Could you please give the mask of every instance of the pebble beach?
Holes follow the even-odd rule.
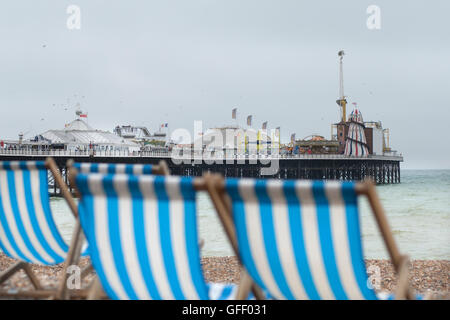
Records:
[[[416,293],[424,295],[431,294],[436,298],[438,298],[450,300],[450,260],[413,260],[410,265],[409,282]],[[240,278],[240,268],[236,257],[226,256],[228,257],[203,257],[201,261],[204,277],[207,282],[215,282],[238,283]],[[392,265],[388,260],[378,260],[372,259],[366,261],[366,266],[370,275],[374,276],[379,273],[379,281],[373,284],[377,291],[389,293],[394,291],[397,282],[395,273]],[[31,267],[45,288],[51,288],[56,286],[62,270],[63,264],[49,267],[36,265]],[[21,271],[0,286],[0,290],[4,290],[14,292],[18,289],[31,289],[32,287],[23,271]],[[0,252],[0,272],[5,270],[15,262]],[[82,258],[79,265],[82,268],[89,263],[89,258]],[[85,279],[82,286],[85,286],[92,278],[92,274]]]

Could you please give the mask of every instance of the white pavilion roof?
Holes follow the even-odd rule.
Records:
[[[84,145],[92,143],[95,144],[99,144],[119,146],[139,147],[139,145],[131,141],[125,139],[107,131],[98,130],[94,129],[81,119],[76,119],[70,123],[62,130],[49,130],[41,134],[45,138],[51,140],[51,143],[56,143],[78,145]]]

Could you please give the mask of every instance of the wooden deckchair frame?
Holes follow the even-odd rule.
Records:
[[[389,225],[381,202],[376,192],[375,184],[370,179],[356,184],[356,192],[358,196],[367,196],[371,208],[376,220],[377,225],[380,231],[391,260],[399,279],[395,294],[395,299],[414,299],[414,297],[408,283],[408,272],[409,260],[408,256],[400,254]],[[222,175],[215,174],[205,176],[206,183],[208,192],[225,230],[228,238],[233,249],[240,262],[241,262],[233,220],[233,216],[230,199],[225,190],[225,181]],[[248,279],[248,275],[246,272],[244,282],[238,291],[237,299],[240,300],[247,296],[251,285],[254,292],[256,285],[252,280]],[[261,295],[255,295],[258,300]]]
[[[61,281],[56,298],[61,299],[66,299],[70,298],[67,293],[66,282],[68,277],[67,273],[67,269],[70,265],[77,264],[78,260],[81,255],[81,249],[82,241],[78,241],[83,235],[81,225],[78,216],[78,209],[71,194],[67,188],[63,194],[63,197],[68,201],[71,211],[73,206],[76,213],[76,222],[74,234],[68,254],[67,261],[64,266],[63,271],[63,281]],[[96,299],[106,297],[97,275],[91,284],[90,288],[83,290],[77,290],[74,297],[79,296],[90,299]],[[69,182],[71,186],[73,186],[79,198],[81,193],[79,192],[75,182],[75,178],[78,173],[77,169],[73,167],[74,162],[71,158],[67,163]],[[152,174],[157,175],[169,175],[170,173],[167,163],[162,160],[156,165],[152,165]],[[91,263],[81,271],[81,280],[93,269],[92,263]]]

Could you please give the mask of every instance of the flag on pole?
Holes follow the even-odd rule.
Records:
[[[294,132],[291,136],[291,142],[295,142],[295,138],[296,134]]]
[[[237,108],[233,108],[235,109],[232,109],[232,119],[236,119],[237,112]]]
[[[267,124],[268,122],[267,121],[262,124],[262,129],[265,130],[267,129]]]
[[[275,143],[278,143],[278,147],[280,147],[281,143],[281,139],[280,128],[281,130],[280,126],[278,127],[277,127],[275,132],[275,136],[274,138],[277,138],[278,141],[276,141],[276,139],[273,140],[277,142]]]
[[[275,134],[279,139],[280,137],[280,126],[278,127],[276,127]]]
[[[247,125],[250,126],[251,126],[252,120],[252,115],[249,115],[247,118]]]

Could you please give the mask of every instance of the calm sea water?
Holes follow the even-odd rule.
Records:
[[[402,184],[378,186],[377,190],[388,217],[389,222],[401,252],[407,254],[413,259],[443,259],[450,260],[450,170],[402,170]],[[233,255],[210,200],[205,194],[200,193],[197,200],[199,216],[199,235],[206,241],[202,251],[203,256],[222,256]],[[387,253],[366,199],[362,198],[360,204],[364,252],[366,258],[387,258]],[[51,205],[57,223],[66,241],[70,240],[74,221],[65,202],[62,198],[51,198]]]

